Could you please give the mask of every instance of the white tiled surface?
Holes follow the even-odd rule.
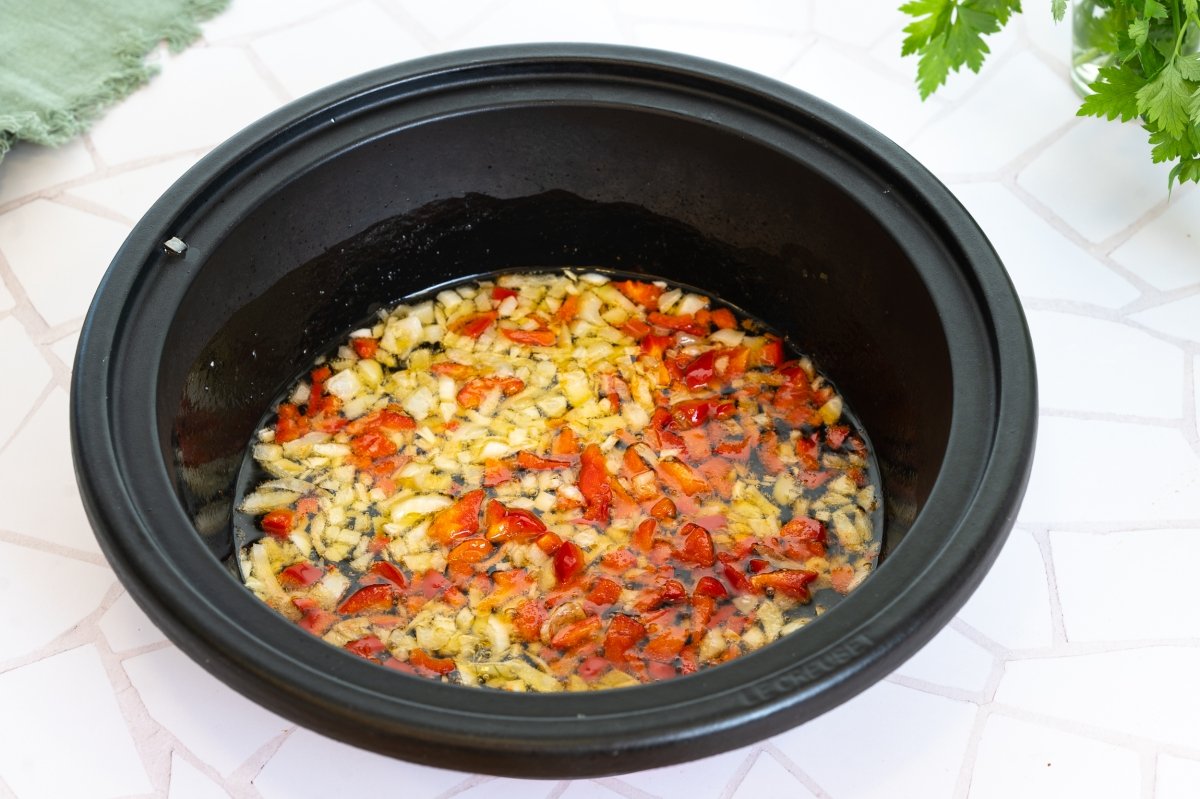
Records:
[[[1068,36],[1037,2],[994,44],[995,56],[980,76],[960,77],[925,105],[911,88],[913,62],[898,57],[900,19],[891,0],[860,1],[853,9],[805,0],[600,0],[588,3],[512,0],[429,3],[406,0],[234,0],[231,10],[206,25],[204,40],[178,56],[158,55],[162,76],[103,118],[88,136],[57,151],[19,145],[0,166],[0,340],[9,369],[0,400],[0,587],[0,797],[322,797],[347,793],[424,797],[902,798],[981,797],[1194,797],[1200,794],[1200,629],[1195,576],[1200,555],[1200,192],[1190,185],[1165,196],[1165,169],[1151,165],[1138,129],[1077,118],[1065,72]],[[78,500],[69,454],[66,393],[75,341],[90,294],[122,237],[163,188],[221,139],[299,93],[374,65],[470,45],[548,39],[606,41],[678,49],[764,71],[851,110],[918,155],[950,186],[993,239],[1026,305],[1039,361],[1042,407],[1035,471],[1016,529],[982,588],[927,648],[874,688],[809,724],[756,745],[683,766],[592,781],[541,783],[430,769],[347,748],[250,705],[179,654],[128,598],[99,553]],[[310,770],[310,763],[337,761],[338,770]]]

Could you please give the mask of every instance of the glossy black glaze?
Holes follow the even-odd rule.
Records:
[[[275,711],[335,738],[403,758],[466,770],[548,777],[614,773],[685,760],[734,748],[812,718],[868,687],[932,637],[976,587],[1011,527],[1031,462],[1036,413],[1033,360],[1022,312],[1002,266],[982,233],[948,191],[908,155],[871,129],[812,97],[747,72],[674,54],[600,46],[548,45],[489,49],[434,57],[361,76],[298,101],[241,132],[190,171],[144,216],[112,263],[86,321],[73,374],[72,429],[76,467],[87,510],[103,549],[135,599],[177,644],[221,680]],[[663,684],[584,695],[516,695],[444,685],[383,669],[331,648],[267,610],[224,569],[233,483],[246,441],[273,396],[313,355],[372,309],[437,284],[500,268],[597,264],[692,283],[768,321],[814,355],[835,380],[873,438],[886,489],[885,563],[859,590],[804,631],[733,663]],[[160,245],[173,235],[189,244],[183,257],[166,254]]]

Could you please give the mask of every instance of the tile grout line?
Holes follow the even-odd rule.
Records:
[[[733,771],[730,775],[718,799],[731,799],[741,787],[744,781],[763,751],[763,746],[759,745],[752,748]]]
[[[976,705],[980,705],[987,701],[982,691],[961,688],[894,672],[883,679],[883,681],[898,686],[925,694],[940,697],[948,700]]]
[[[1133,424],[1149,427],[1172,429],[1179,429],[1186,420],[1182,415],[1178,418],[1152,417],[1144,417],[1127,414],[1097,411],[1084,411],[1066,408],[1044,407],[1039,409],[1039,417],[1047,417],[1088,421]]]
[[[1051,615],[1052,645],[1068,645],[1070,640],[1067,634],[1058,584],[1051,543],[1048,528],[1039,528],[1031,532],[1032,536],[1038,547],[1043,563],[1048,591],[1048,598]]]
[[[261,794],[254,782],[268,762],[276,755],[279,750],[296,731],[298,727],[293,725],[268,741],[253,753],[226,778],[222,777],[217,770],[206,763],[204,771],[210,775],[216,774],[215,781],[227,791],[232,799],[261,799]],[[188,757],[193,758],[199,763],[204,763],[188,750]]]
[[[621,780],[619,776],[588,779],[587,782],[600,785],[618,795],[631,799],[660,799],[659,795],[646,792]]]
[[[52,541],[0,528],[0,542],[26,549],[86,563],[112,571],[110,565],[102,553],[95,553],[82,550]]]
[[[987,724],[991,714],[989,702],[979,706],[969,732],[952,795],[956,799],[968,799],[978,759],[978,753]]]
[[[1196,342],[1155,329],[1135,319],[1128,318],[1122,310],[1105,308],[1088,303],[1066,300],[1048,300],[1029,297],[1022,300],[1023,306],[1028,310],[1036,310],[1072,314],[1083,317],[1120,324],[1172,345],[1186,350],[1197,346]]]
[[[831,799],[831,794],[827,791],[812,777],[787,753],[769,740],[762,747],[761,756],[766,755],[770,756],[796,779],[818,799]]]

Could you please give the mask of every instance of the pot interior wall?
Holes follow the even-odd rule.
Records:
[[[886,501],[885,557],[902,539],[932,488],[945,452],[951,421],[951,375],[944,328],[916,267],[884,224],[851,198],[833,171],[816,169],[747,137],[694,120],[627,109],[567,105],[480,112],[364,135],[337,155],[298,172],[285,157],[256,174],[262,200],[189,235],[195,278],[167,333],[167,354],[159,379],[159,432],[177,492],[217,557],[227,554],[234,478],[254,427],[283,386],[308,367],[314,355],[379,307],[449,281],[507,267],[600,266],[663,277],[699,287],[765,320],[814,357],[839,386],[869,432],[883,472]]]

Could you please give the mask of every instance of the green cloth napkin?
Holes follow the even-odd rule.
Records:
[[[198,23],[224,9],[229,0],[0,0],[0,160],[18,138],[46,145],[59,145],[85,130],[104,108],[125,96],[153,76],[155,69],[145,64],[145,56],[163,40],[176,52],[199,36]]]

